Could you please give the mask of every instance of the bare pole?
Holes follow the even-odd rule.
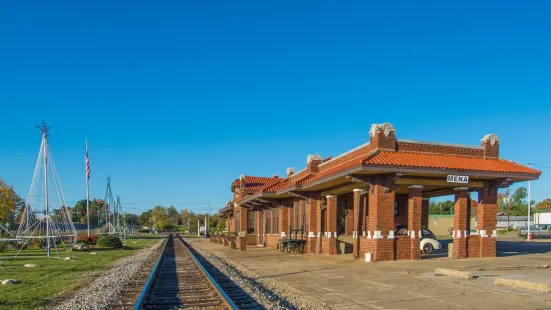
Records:
[[[48,129],[45,125],[44,121],[42,121],[42,128],[41,126],[42,133],[42,137],[44,146],[43,151],[44,176],[45,196],[45,209],[46,217],[45,215],[46,225],[46,239],[47,255],[49,258],[51,254],[50,249],[50,238],[49,233],[50,235],[49,214],[49,201],[48,188],[47,165],[47,138],[48,134],[47,133]]]
[[[85,141],[85,153],[86,159],[85,157],[86,163],[85,171],[86,177],[86,206],[87,226],[87,236],[90,237],[90,227],[89,208],[89,184],[88,165],[88,147],[87,138]]]
[[[198,229],[197,233],[198,235],[196,236],[200,236],[200,221],[198,218],[197,222],[198,220]]]
[[[526,237],[528,241],[530,240],[530,236],[531,214],[531,182],[532,181],[528,180],[528,217],[527,224],[528,222],[527,231],[527,235]],[[528,167],[531,167],[531,163],[528,163]]]

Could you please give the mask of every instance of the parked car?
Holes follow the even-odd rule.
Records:
[[[551,225],[543,224],[539,225],[534,225],[530,226],[530,233],[532,233],[534,238],[550,238],[551,236]],[[527,226],[526,227],[522,227],[518,234],[519,238],[520,237],[526,238],[527,236],[528,231]]]
[[[442,249],[442,245],[437,239],[433,232],[425,227],[421,227],[421,234],[420,251],[424,254],[430,254],[435,250]],[[395,225],[395,235],[397,236],[404,235],[408,235],[408,230],[407,226],[401,225]]]

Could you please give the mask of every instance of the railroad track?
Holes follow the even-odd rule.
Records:
[[[136,290],[136,285],[130,285],[111,309],[235,309],[265,309],[228,278],[194,250],[178,235],[174,237],[170,235],[164,248],[144,285],[144,279],[137,279],[136,284],[141,283],[141,290]]]

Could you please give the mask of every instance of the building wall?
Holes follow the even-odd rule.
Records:
[[[454,226],[454,215],[429,215],[429,229],[437,236],[449,235],[449,228]],[[476,222],[475,217],[471,216],[470,225],[470,230],[476,230]]]

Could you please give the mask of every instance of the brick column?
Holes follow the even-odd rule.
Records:
[[[288,218],[289,220],[288,214],[289,210],[288,205],[284,204],[279,204],[280,209],[279,218],[279,226],[280,236],[282,237],[289,236],[289,225]]]
[[[409,187],[408,212],[408,227],[409,233],[411,240],[411,259],[414,260],[420,259],[420,243],[421,233],[422,211],[422,206],[423,202],[422,195],[422,185],[413,185]]]
[[[469,230],[468,223],[468,202],[469,198],[468,187],[459,187],[455,189],[454,219],[453,246],[452,258],[467,258],[467,238]]]
[[[322,248],[323,254],[332,255],[336,255],[337,253],[336,243],[337,219],[337,196],[328,195],[326,196],[327,204],[327,209],[326,213],[327,217],[326,226],[326,234],[324,237],[327,239],[323,241],[323,246]]]
[[[307,244],[306,253],[314,254],[317,253],[317,232],[319,231],[318,222],[318,215],[321,204],[321,193],[318,191],[314,192],[310,192],[309,197],[307,201],[306,214],[307,212],[307,225],[306,229],[307,235]]]
[[[368,218],[368,251],[372,253],[372,261],[378,261],[395,260],[394,241],[394,210],[395,194],[393,184],[383,176],[375,176],[374,184],[370,184]]]
[[[239,231],[247,231],[247,214],[249,211],[249,210],[243,207],[241,207],[240,218],[240,226]]]
[[[429,202],[429,198],[422,198],[422,203],[421,222],[421,226],[426,227],[428,228],[429,224],[429,207],[430,203]]]
[[[256,237],[257,242],[257,246],[261,244],[261,234],[263,234],[263,232],[261,230],[261,226],[260,215],[262,211],[256,211],[255,214],[255,230],[257,238]]]
[[[480,257],[496,257],[496,239],[497,235],[496,231],[497,217],[496,219],[497,209],[497,188],[491,186],[489,182],[485,182],[483,189],[479,191],[479,201],[477,213],[478,223],[478,232],[480,236]]]
[[[359,242],[361,237],[361,198],[362,189],[353,189],[353,217],[354,221],[353,226],[353,258],[359,258],[360,256],[359,250],[360,246]]]

